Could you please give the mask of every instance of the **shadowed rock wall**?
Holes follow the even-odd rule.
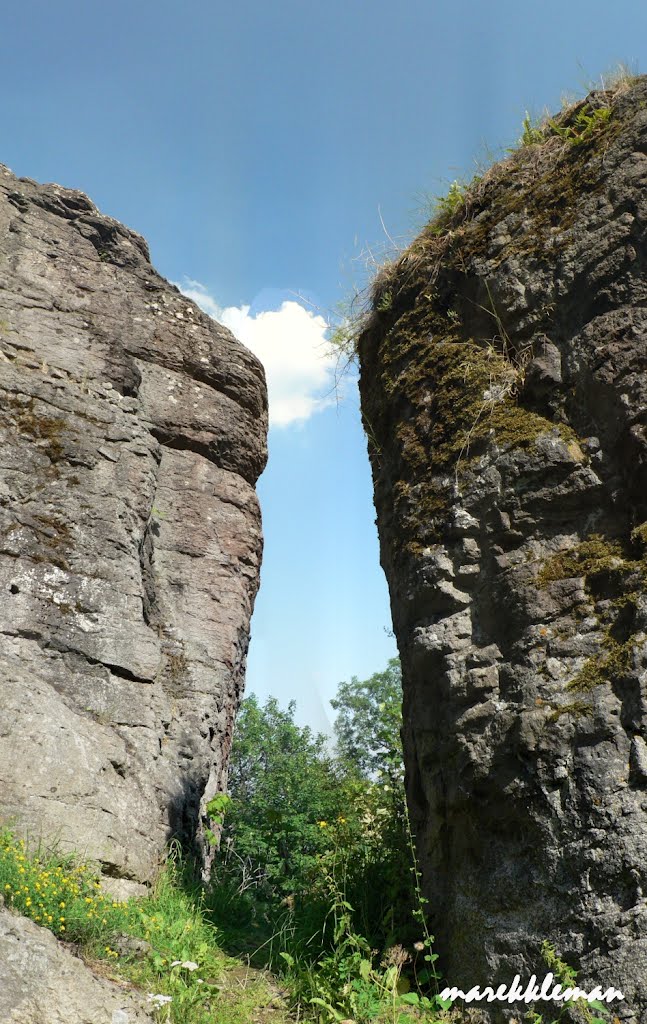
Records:
[[[263,370],[255,357],[154,271],[143,238],[100,213],[82,193],[19,178],[0,167],[0,640],[0,815],[31,837],[54,838],[100,862],[105,873],[135,883],[151,882],[166,842],[175,834],[200,842],[205,803],[224,785],[233,721],[243,683],[251,613],[258,584],[262,544],[260,514],[253,486],[266,461],[267,398]]]
[[[647,82],[643,80],[595,95],[558,116],[536,140],[493,168],[445,209],[397,261],[380,272],[360,343],[362,406],[372,465],[381,549],[403,669],[407,788],[437,946],[446,981],[464,988],[547,974],[540,947],[548,939],[586,982],[617,986],[626,992],[619,1018],[636,1023],[647,1014],[647,767],[645,682],[647,665]],[[505,1011],[488,1008],[488,1018],[499,1019]]]

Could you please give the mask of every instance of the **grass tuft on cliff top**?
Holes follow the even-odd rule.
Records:
[[[531,448],[542,436],[564,444],[571,453],[579,440],[560,410],[563,397],[556,393],[555,404],[534,402],[524,391],[526,368],[538,353],[533,349],[538,338],[549,337],[553,313],[548,301],[522,329],[494,293],[498,267],[509,259],[529,266],[550,264],[569,248],[582,204],[604,188],[604,156],[625,125],[624,94],[635,86],[637,79],[625,72],[557,114],[534,124],[526,114],[517,147],[468,183],[454,182],[446,195],[436,201],[431,218],[409,247],[377,271],[364,303],[337,339],[360,357],[363,420],[374,470],[379,475],[385,451],[389,453],[390,472],[407,481],[408,493],[394,491],[397,506],[393,511],[402,527],[402,551],[416,552],[442,539],[450,505],[465,486],[472,486],[471,469],[482,456],[498,457],[499,452]]]
[[[506,149],[504,158],[493,162],[467,181],[454,180],[446,193],[427,200],[428,220],[416,238],[393,258],[378,265],[368,289],[355,294],[331,339],[332,343],[348,357],[356,356],[361,337],[378,317],[392,312],[403,295],[426,277],[431,285],[442,261],[458,254],[459,249],[466,256],[482,253],[489,230],[510,213],[528,212],[533,220],[534,232],[520,231],[519,249],[527,248],[528,238],[533,236],[532,244],[539,253],[550,245],[555,228],[565,229],[572,224],[577,200],[590,182],[584,168],[596,149],[601,155],[622,126],[616,114],[616,102],[644,78],[621,63],[615,70],[603,75],[587,96],[564,104],[559,113],[534,119],[526,112],[517,144]],[[496,193],[508,179],[515,196],[498,197]],[[376,263],[371,250],[371,264]]]

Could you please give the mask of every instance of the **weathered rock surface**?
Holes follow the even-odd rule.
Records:
[[[224,784],[234,715],[243,682],[251,614],[258,583],[262,541],[254,484],[266,461],[267,398],[263,371],[255,357],[154,271],[143,238],[97,211],[84,194],[19,178],[0,167],[0,594],[0,818],[14,821],[22,835],[52,839],[99,862],[105,874],[118,879],[121,895],[151,881],[170,836],[199,837],[205,804]]]
[[[14,915],[0,907],[0,970],[2,981],[0,988],[0,1020],[5,1024],[152,1024],[153,1018],[145,1011],[145,998],[127,988],[98,977],[77,957],[56,939],[52,933],[28,920]]]
[[[407,787],[438,951],[447,982],[465,988],[546,975],[541,945],[547,939],[579,973],[579,982],[621,988],[626,997],[617,1016],[634,1024],[647,1016],[647,560],[647,80],[592,96],[546,128],[542,143],[525,146],[471,187],[458,210],[441,215],[375,283],[373,308],[360,339],[362,405],[372,465],[382,554],[403,667]],[[493,1021],[521,1012],[487,1007]]]

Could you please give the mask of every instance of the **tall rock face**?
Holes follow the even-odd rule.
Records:
[[[224,786],[234,716],[241,692],[262,548],[260,513],[253,486],[266,461],[267,398],[263,370],[254,356],[154,271],[143,238],[100,213],[83,193],[21,179],[0,167],[0,463],[0,817],[31,838],[53,839],[99,862],[105,874],[123,880],[122,892],[152,881],[167,841],[176,834],[199,844],[208,800]]]
[[[379,274],[359,345],[363,413],[372,465],[381,549],[403,667],[405,752],[408,796],[444,978],[463,989],[548,973],[540,950],[545,939],[579,972],[579,981],[623,989],[620,1020],[637,1022],[647,1015],[647,637],[647,80],[639,79],[608,92],[594,93],[535,132],[527,124],[524,145],[463,192],[455,185],[437,216],[403,255]],[[488,1020],[520,1015],[519,1008],[489,1008]]]

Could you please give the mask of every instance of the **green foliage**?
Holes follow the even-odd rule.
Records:
[[[338,830],[336,844],[322,860],[318,881],[312,896],[322,901],[327,910],[321,930],[304,943],[295,926],[288,941],[289,949],[279,953],[286,965],[286,975],[298,1009],[314,1010],[319,1024],[351,1019],[358,1024],[376,1021],[398,1024],[420,1020],[431,1022],[439,1019],[437,1013],[450,1005],[428,989],[430,980],[437,990],[432,940],[423,927],[423,940],[409,943],[409,950],[399,941],[383,942],[379,949],[357,927],[361,912],[354,900],[364,898],[367,887],[380,884],[380,866],[365,859],[372,844],[367,836],[367,849],[361,848],[358,836],[345,836]],[[358,857],[363,865],[361,888],[355,886],[353,898],[350,891],[353,886],[352,869],[357,867]],[[399,865],[406,874],[407,865]]]
[[[394,657],[383,672],[376,673],[366,680],[360,681],[354,676],[350,682],[340,682],[336,698],[330,702],[337,715],[334,726],[338,752],[341,758],[356,768],[360,775],[368,779],[382,773],[390,778],[401,777],[403,760],[400,732],[402,716],[402,688],[400,662]]]
[[[450,185],[446,194],[436,198],[436,212],[442,219],[449,219],[464,205],[466,193],[466,185],[458,180],[454,180]]]
[[[9,906],[43,921],[62,937],[81,943],[84,956],[108,964],[111,972],[156,997],[152,1004],[157,1020],[177,1024],[245,1024],[273,1000],[260,982],[230,999],[227,978],[233,963],[220,949],[226,931],[230,941],[245,932],[248,951],[256,947],[255,960],[282,973],[300,1019],[325,1024],[351,1019],[357,1024],[406,1024],[443,1020],[444,1006],[438,997],[432,936],[427,931],[420,883],[406,811],[399,732],[401,722],[400,669],[396,660],[367,680],[342,683],[336,698],[338,750],[334,755],[326,738],[296,724],[294,705],[282,710],[273,698],[262,706],[252,697],[243,703],[231,762],[229,795],[217,794],[205,806],[213,839],[224,830],[212,885],[203,891],[175,849],[149,898],[122,904],[102,893],[98,878],[89,866],[50,854],[30,858],[22,844],[5,832],[0,850],[0,874]],[[146,944],[138,954],[120,953],[127,935]],[[279,1024],[283,1017],[273,1012],[267,1019]],[[43,892],[42,906],[29,894]],[[43,886],[50,876],[56,884]]]
[[[234,742],[229,776],[231,801],[208,904],[219,927],[231,929],[232,922],[257,938],[256,960],[284,973],[300,1014],[324,1024],[349,1018],[357,1022],[431,1020],[441,1006],[429,985],[436,986],[432,940],[426,929],[418,873],[410,868],[413,845],[406,814],[401,745],[401,676],[399,662],[394,658],[384,672],[340,684],[335,700],[337,752],[333,756],[326,738],[294,723],[295,704],[282,711],[272,697],[262,706],[252,697],[243,702]]]
[[[429,222],[426,229],[430,236],[441,236],[446,234],[455,216],[465,208],[465,203],[470,191],[480,180],[480,176],[476,174],[469,184],[455,179],[451,184],[446,194],[433,197],[428,203],[428,214]],[[397,293],[391,292],[394,297]]]
[[[517,145],[521,148],[541,144],[552,136],[557,136],[572,144],[581,145],[593,139],[597,134],[605,129],[611,119],[612,109],[608,103],[596,107],[586,104],[568,119],[568,112],[560,117],[534,122],[527,111],[522,123],[522,132]],[[507,150],[510,154],[516,152],[514,147]]]
[[[231,798],[226,794],[221,793],[216,795],[206,804],[206,813],[210,820],[211,828],[206,828],[205,833],[210,844],[214,846],[218,844],[218,836],[213,832],[213,828],[221,828],[224,822],[225,814],[231,803]]]
[[[353,356],[355,348],[355,341],[358,330],[358,321],[349,320],[344,319],[333,328],[331,328],[330,339],[331,346],[345,355]]]
[[[380,297],[376,304],[376,308],[378,312],[388,312],[392,308],[393,300],[392,290],[386,289]]]
[[[113,932],[125,927],[128,914],[127,905],[112,899],[101,891],[97,875],[86,864],[75,862],[72,858],[41,849],[34,855],[29,855],[23,840],[15,838],[9,830],[3,829],[0,833],[0,891],[7,906],[69,941],[87,944],[96,943]]]
[[[314,964],[300,963],[291,954],[283,954],[297,1005],[313,1008],[320,1024],[330,1024],[351,1018],[359,1024],[380,1021],[398,1024],[423,1019],[428,1022],[437,1019],[436,1012],[448,1006],[438,996],[426,996],[420,991],[412,991],[410,982],[403,972],[406,967],[414,964],[414,956],[399,944],[393,945],[378,956],[364,937],[356,932],[353,924],[354,910],[333,874],[327,878],[329,886],[329,921],[333,942],[329,952],[325,952]]]
[[[330,891],[323,879],[342,869],[348,898],[356,905],[355,924],[376,941],[387,941],[398,917],[407,917],[411,894],[405,824],[402,754],[399,732],[401,721],[401,688],[399,663],[394,659],[385,670],[360,683],[356,678],[341,684],[333,706],[339,713],[334,727],[339,750],[333,757],[326,738],[294,723],[295,704],[282,711],[272,697],[261,707],[253,696],[242,703],[232,752],[229,777],[231,807],[223,834],[222,851],[216,865],[215,890],[236,889],[240,896],[252,891],[255,903],[265,901],[265,915],[275,916],[278,906],[308,905],[309,928],[320,928],[327,913]],[[244,906],[233,900],[244,920]],[[365,884],[369,874],[375,884]]]
[[[549,1024],[560,1024],[560,1022],[573,1020],[573,1008],[576,1008],[577,1015],[576,1019],[584,1024],[608,1024],[606,1018],[609,1012],[608,1006],[600,1001],[595,1000],[589,1001],[582,999],[570,999],[564,1001],[559,1011],[557,1018],[553,1019]],[[559,957],[554,947],[549,941],[545,940],[542,945],[542,956],[547,966],[564,990],[575,987],[577,979],[577,972]],[[530,1024],[545,1024],[543,1015],[531,1010],[525,1016],[525,1020]],[[592,1009],[602,1013],[603,1017],[592,1015]]]
[[[533,123],[529,113],[527,111],[522,123],[522,133],[518,144],[521,146],[528,146],[537,144],[544,141],[545,135],[541,127]]]
[[[579,145],[586,143],[592,139],[607,126],[611,118],[612,111],[610,106],[601,106],[596,108],[586,107],[577,112],[570,124],[562,125],[555,120],[548,122],[547,129],[547,135],[557,135],[572,144]]]
[[[329,324],[328,329],[328,340],[333,353],[337,353],[347,368],[354,363],[356,354],[355,347],[356,339],[361,330],[367,315],[367,299],[364,289],[360,290],[358,286],[353,286],[352,290],[346,298],[337,303],[333,311],[328,314],[326,318]],[[390,307],[390,300],[385,300],[383,311]]]
[[[187,881],[179,854],[175,852],[157,882],[151,896],[130,905],[130,921],[126,933],[150,943],[150,951],[142,958],[119,957],[120,974],[149,993],[172,997],[159,1011],[160,1018],[181,1024],[203,1024],[219,1018],[214,1015],[219,1001],[221,980],[229,960],[218,947],[218,932],[206,918],[202,908],[199,892],[187,885]]]
[[[159,998],[151,1000],[151,1008],[158,1020],[178,1024],[247,1024],[262,1006],[273,1002],[264,980],[252,976],[248,984],[228,985],[228,975],[241,965],[225,955],[218,945],[218,933],[205,914],[201,893],[183,864],[175,847],[172,851],[151,895],[139,901],[117,902],[102,890],[99,879],[91,866],[75,858],[42,848],[33,853],[7,829],[0,831],[0,887],[6,906],[52,931],[57,937],[76,944],[86,961],[101,964],[101,974],[110,973]],[[128,948],[123,939],[139,940],[144,950],[139,954],[119,953],[115,947]],[[274,1009],[270,1018],[274,1024],[282,1024],[285,1018]]]
[[[262,707],[253,696],[243,702],[239,713],[229,772],[230,809],[223,833],[223,852],[230,854],[217,869],[217,878],[222,881],[235,876],[243,887],[253,878],[257,899],[285,898],[308,889],[310,875],[318,857],[328,845],[324,824],[341,815],[343,805],[339,767],[328,751],[326,738],[294,722],[295,704],[291,703],[287,710],[281,710],[275,698],[269,698]]]
[[[542,957],[547,966],[554,974],[557,979],[565,986],[570,987],[576,984],[577,972],[559,957],[553,945],[546,939],[542,944]]]

